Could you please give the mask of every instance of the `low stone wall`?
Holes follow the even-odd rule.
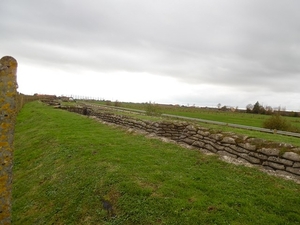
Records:
[[[137,129],[145,131],[149,133],[153,133],[158,136],[165,137],[180,143],[184,143],[200,149],[204,149],[217,154],[227,156],[254,164],[263,166],[266,169],[273,170],[283,175],[287,175],[300,180],[300,148],[294,147],[288,144],[282,144],[266,141],[261,139],[224,132],[216,132],[210,129],[191,124],[185,122],[173,121],[167,121],[155,122],[135,119],[130,117],[118,115],[104,111],[81,107],[66,107],[67,110],[85,115],[94,116],[106,122],[123,126],[129,128]]]

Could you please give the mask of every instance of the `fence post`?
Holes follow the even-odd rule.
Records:
[[[1,121],[0,130],[0,224],[11,224],[12,188],[12,179],[13,153],[13,149],[14,129],[15,125],[17,102],[16,104],[17,93],[16,89],[17,89],[16,75],[17,69],[17,61],[13,58],[9,56],[5,56],[0,59],[0,123]]]

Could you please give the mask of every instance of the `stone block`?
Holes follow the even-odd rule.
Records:
[[[228,147],[224,147],[224,151],[225,151],[232,154],[239,155],[239,153]]]
[[[243,148],[250,151],[256,151],[257,148],[255,147],[257,146],[249,143],[239,143],[238,145]]]
[[[254,164],[260,164],[260,159],[250,156],[247,154],[243,153],[239,155],[240,157],[245,159],[251,163]]]
[[[186,130],[194,132],[197,132],[197,129],[192,125],[188,125],[186,128]]]
[[[247,153],[248,155],[249,151],[245,149],[235,145],[232,145],[228,147],[230,148],[237,152],[242,153]]]
[[[277,169],[280,170],[285,170],[285,166],[281,164],[276,163],[268,161],[265,161],[263,164],[263,166],[268,166],[273,168],[277,170]]]
[[[278,157],[271,156],[267,158],[269,159],[267,160],[274,162],[282,164],[289,166],[292,166],[294,162],[289,160],[280,158]]]
[[[187,133],[190,135],[194,135],[198,133],[195,131],[188,131]]]
[[[276,174],[286,177],[294,177],[299,179],[300,177],[300,176],[297,175],[293,173],[286,171],[280,170],[276,170]]]
[[[224,137],[222,140],[223,143],[234,144],[236,144],[235,139],[231,137]]]
[[[189,138],[195,141],[198,141],[200,139],[198,138],[193,135],[192,135],[190,136],[189,137]]]
[[[175,134],[179,134],[180,133],[176,130],[170,130],[169,133]]]
[[[209,137],[217,141],[221,141],[223,139],[223,135],[221,134],[211,134]]]
[[[250,152],[248,153],[250,157],[251,156],[262,160],[267,160],[268,158],[266,155],[255,152]]]
[[[153,125],[153,126],[158,128],[159,126],[160,128],[160,124],[157,122],[156,121]]]
[[[220,155],[224,155],[232,158],[236,158],[239,156],[230,153],[226,151],[218,151],[219,156]]]
[[[201,148],[202,148],[206,145],[205,144],[204,142],[196,141],[191,145]]]
[[[212,143],[211,145],[219,151],[221,151],[225,149],[225,147],[217,143]]]
[[[183,139],[187,138],[187,135],[181,135],[180,134],[179,139]]]
[[[263,168],[266,170],[275,171],[275,169],[271,167],[264,165],[263,164]]]
[[[270,148],[261,148],[263,149],[258,149],[257,152],[259,152],[269,156],[279,156],[280,151],[278,149]]]
[[[290,152],[285,152],[282,157],[290,160],[300,162],[300,155],[296,154],[298,153]]]
[[[202,140],[202,141],[207,144],[214,145],[215,143],[210,139],[206,139]]]
[[[155,134],[158,136],[164,137],[165,135],[165,133],[163,132],[156,132]]]
[[[217,148],[216,150],[212,145],[208,144],[205,144],[204,148],[209,151],[216,153],[217,152]]]
[[[196,141],[189,138],[184,138],[186,139],[181,140],[187,144],[191,145]]]
[[[193,135],[193,137],[199,139],[197,140],[202,139],[203,139],[203,136],[197,133],[198,134]]]
[[[286,170],[287,171],[297,175],[300,175],[300,168],[287,167]]]
[[[211,139],[208,137],[206,137],[204,136],[203,140],[210,141],[211,143]]]
[[[210,132],[201,130],[198,130],[197,133],[205,137],[208,137],[210,134]]]
[[[245,160],[245,159],[238,156],[238,158],[237,158],[239,162],[240,162],[245,165],[252,165],[249,161]]]
[[[294,168],[300,168],[300,162],[295,162],[293,165]]]

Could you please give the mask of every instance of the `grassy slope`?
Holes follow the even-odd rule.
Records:
[[[129,134],[119,129],[100,124],[91,119],[67,112],[53,109],[36,102],[26,104],[18,116],[15,137],[14,181],[13,188],[13,224],[300,224],[300,186],[292,182],[269,176],[260,172],[255,169],[232,165],[219,161],[216,157],[204,155],[197,151],[191,151],[169,143],[163,143],[158,140],[148,139],[140,135]],[[107,218],[100,201],[101,197],[108,199],[112,202],[117,218]]]

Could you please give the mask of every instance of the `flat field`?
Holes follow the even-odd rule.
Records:
[[[153,224],[279,224],[300,224],[300,185],[293,182],[270,176],[255,169],[221,162],[216,156],[205,155],[198,151],[186,149],[171,143],[164,143],[159,140],[147,138],[141,135],[129,133],[119,128],[108,126],[86,117],[46,106],[39,102],[27,103],[17,117],[15,137],[13,200],[13,224]],[[113,209],[113,216],[108,215],[102,204],[101,199],[109,200]]]
[[[256,127],[263,127],[263,123],[266,119],[270,117],[270,115],[254,114],[244,112],[236,111],[224,111],[216,109],[205,108],[193,107],[183,107],[171,105],[159,105],[160,111],[163,113],[167,114],[183,116],[187,117],[203,119],[222,122],[227,123],[237,124]],[[148,104],[136,103],[118,103],[122,107],[135,109],[146,110]],[[292,125],[300,130],[300,117],[291,117],[285,116],[284,118],[288,120]],[[104,104],[106,102],[98,102]],[[112,105],[115,103],[111,103]]]
[[[262,125],[265,120],[271,116],[269,115],[265,115],[253,114],[242,112],[226,112],[215,109],[210,109],[190,107],[182,107],[170,105],[159,105],[159,111],[162,113],[193,118],[196,118],[214,121],[243,125],[262,128]],[[200,126],[209,128],[217,131],[226,132],[232,132],[238,134],[245,135],[250,137],[254,137],[276,142],[283,143],[288,143],[300,147],[300,141],[299,137],[295,137],[283,135],[250,130],[232,127],[228,126],[216,125],[200,122],[193,122]],[[146,111],[147,107],[147,103],[122,103],[117,104],[123,108],[129,109],[142,110]],[[137,118],[148,120],[165,120],[169,118],[151,117],[143,115],[134,114],[130,114],[122,112],[113,112],[120,114],[130,116]],[[297,129],[300,130],[300,117],[283,117],[287,120]],[[86,101],[89,103],[104,105],[108,102],[98,101]],[[110,103],[111,106],[114,106],[114,103]],[[190,119],[188,122],[191,123]]]

